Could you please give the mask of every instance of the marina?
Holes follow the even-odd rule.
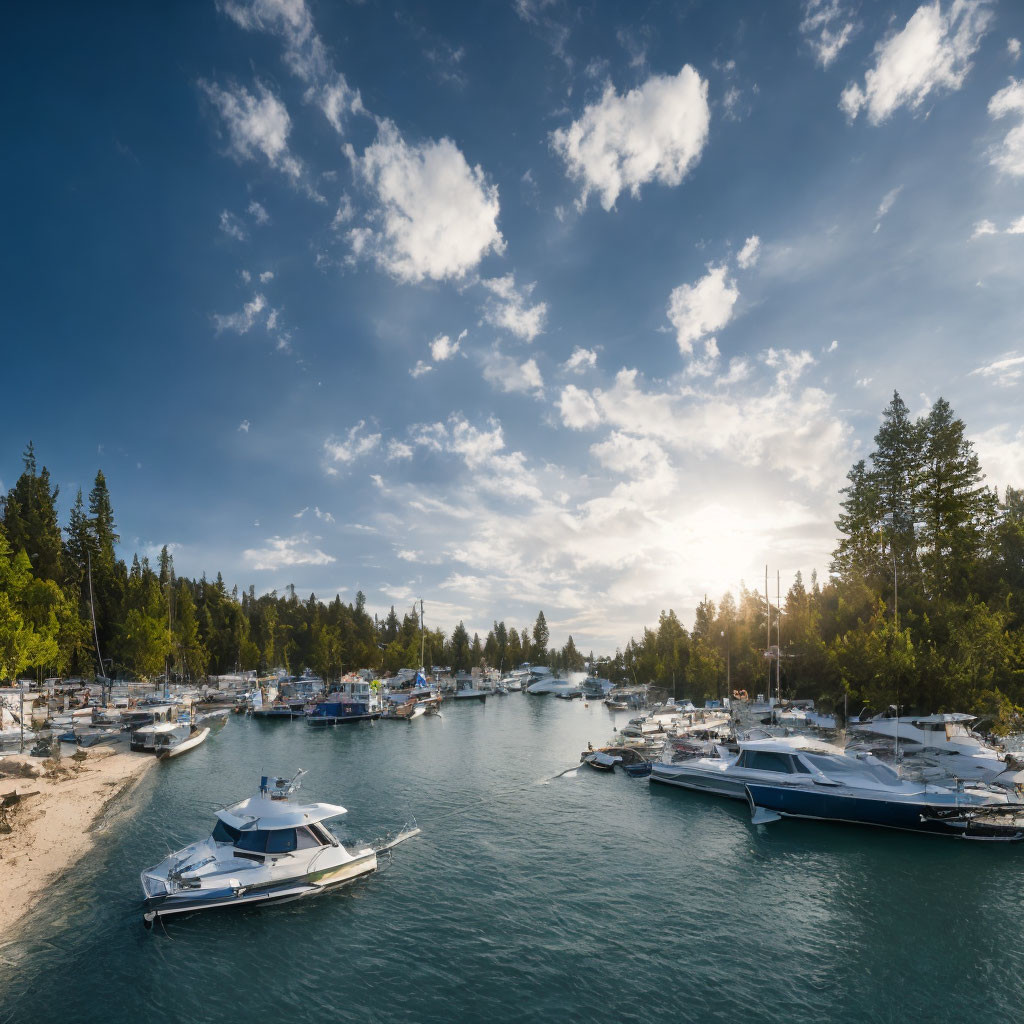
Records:
[[[447,1021],[452,999],[473,1019],[536,1020],[588,1012],[597,1019],[619,996],[624,968],[642,989],[647,1013],[686,1018],[741,1016],[779,1022],[826,1009],[828,1020],[972,1019],[973,995],[951,974],[936,974],[926,965],[947,962],[967,945],[989,965],[991,1011],[1011,1019],[1021,995],[1021,953],[1003,940],[1016,926],[1024,865],[1017,843],[986,852],[982,844],[936,841],[898,832],[789,820],[758,827],[743,800],[726,800],[581,766],[553,779],[608,731],[609,713],[601,702],[534,700],[516,695],[480,707],[445,701],[442,716],[421,716],[407,730],[368,720],[343,730],[309,730],[299,722],[270,725],[252,716],[232,716],[216,736],[182,759],[147,770],[116,823],[94,834],[95,850],[39,900],[16,939],[0,946],[7,969],[0,980],[4,1022],[45,1019],[52,996],[42,979],[59,976],[80,1002],[75,1020],[126,1022],[174,1001],[181,1019],[207,1019],[241,1011],[281,1015],[313,989],[321,1012],[372,1018],[382,1007],[378,979],[401,973],[406,983],[387,992],[388,1016]],[[215,812],[254,788],[254,772],[271,765],[305,767],[300,802],[346,806],[336,832],[346,845],[381,846],[414,824],[422,830],[366,877],[338,890],[260,910],[242,906],[161,921],[144,932],[138,875],[195,836],[209,835]],[[345,972],[319,957],[252,994],[222,988],[223,966],[252,963],[268,948],[328,948],[357,934]],[[138,998],[111,1003],[103,998],[107,980],[87,966],[103,955],[131,963]],[[633,934],[638,915],[671,922],[656,944],[578,942],[597,923],[610,934]],[[952,893],[982,909],[951,930],[943,925]],[[785,956],[787,972],[736,973],[740,963]],[[188,958],[190,983],[182,988],[166,969],[167,952]],[[666,964],[683,960],[694,980],[659,985]],[[866,969],[887,989],[883,1006],[875,989],[860,983]],[[436,948],[444,961],[408,956],[411,948]],[[499,993],[511,984],[524,1002],[508,1002]]]

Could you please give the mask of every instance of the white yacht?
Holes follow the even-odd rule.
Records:
[[[1004,754],[988,744],[978,735],[970,730],[970,724],[978,720],[974,716],[957,712],[924,716],[877,717],[849,725],[850,735],[883,737],[892,740],[894,748],[898,745],[901,753],[911,755],[912,760],[936,777],[952,777],[1005,784],[1008,765]]]
[[[717,757],[702,757],[675,764],[654,764],[650,780],[747,801],[755,824],[764,824],[788,817],[860,824],[973,839],[1024,841],[1024,804],[1011,802],[1007,792],[978,784],[953,789],[907,780],[871,754],[847,755],[840,748],[805,737],[794,736],[740,741],[738,755],[732,756],[719,747]]]
[[[158,722],[133,730],[130,739],[130,747],[132,751],[155,754],[158,759],[166,759],[178,756],[202,744],[211,732],[209,727],[196,728],[187,722]]]
[[[215,812],[218,821],[211,835],[176,852],[140,874],[144,897],[144,920],[149,927],[157,917],[228,906],[289,901],[337,887],[377,870],[377,853],[391,848],[421,832],[417,827],[403,831],[392,840],[376,845],[343,845],[323,823],[347,812],[344,807],[327,803],[301,804],[291,799],[300,786],[301,771],[292,778],[262,777],[257,794]]]

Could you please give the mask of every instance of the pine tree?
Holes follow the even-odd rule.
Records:
[[[547,660],[547,647],[549,639],[549,631],[543,611],[540,610],[533,628],[532,638],[531,657],[536,662],[541,663]]]
[[[27,553],[36,578],[64,583],[65,573],[63,562],[61,535],[56,505],[60,489],[51,485],[49,472],[45,465],[39,473],[33,446],[30,441],[23,457],[24,471],[2,502],[3,506],[2,519],[11,549],[16,552],[23,550]]]

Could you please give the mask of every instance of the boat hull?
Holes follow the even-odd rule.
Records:
[[[181,743],[169,748],[158,750],[156,754],[158,760],[166,760],[187,752],[202,744],[207,738],[210,732],[210,727],[205,727]]]
[[[651,781],[675,786],[696,791],[709,793],[737,800],[748,800],[745,781],[732,779],[721,775],[696,771],[688,767],[686,771],[680,771],[674,766],[662,764],[654,764],[650,776]]]
[[[977,839],[999,839],[1005,841],[1019,841],[1024,839],[1024,829],[977,820],[952,820],[946,816],[957,809],[946,805],[933,805],[923,801],[899,801],[793,788],[787,788],[749,783],[745,786],[752,809],[761,808],[787,817],[880,827],[928,834]]]
[[[242,886],[208,890],[190,890],[186,892],[147,898],[143,902],[143,919],[148,928],[157,918],[221,908],[288,902],[314,895],[349,884],[377,870],[378,864],[376,851],[368,855],[300,880],[293,879],[274,884],[248,887]]]

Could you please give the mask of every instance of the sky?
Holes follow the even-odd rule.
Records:
[[[170,547],[179,573],[328,599],[364,592],[372,613],[424,599],[428,626],[486,631],[495,619],[528,627],[543,608],[555,643],[611,652],[671,607],[688,623],[699,600],[780,573],[784,590],[797,572],[827,574],[841,487],[852,463],[866,454],[894,389],[918,416],[942,395],[965,421],[992,486],[1024,485],[1024,56],[1024,6],[1009,0],[582,3],[559,0],[477,0],[472,3],[197,0],[184,4],[29,4],[8,11],[0,69],[6,95],[3,157],[0,487],[14,484],[29,439],[61,488],[61,514],[102,467],[110,486],[125,557]]]

